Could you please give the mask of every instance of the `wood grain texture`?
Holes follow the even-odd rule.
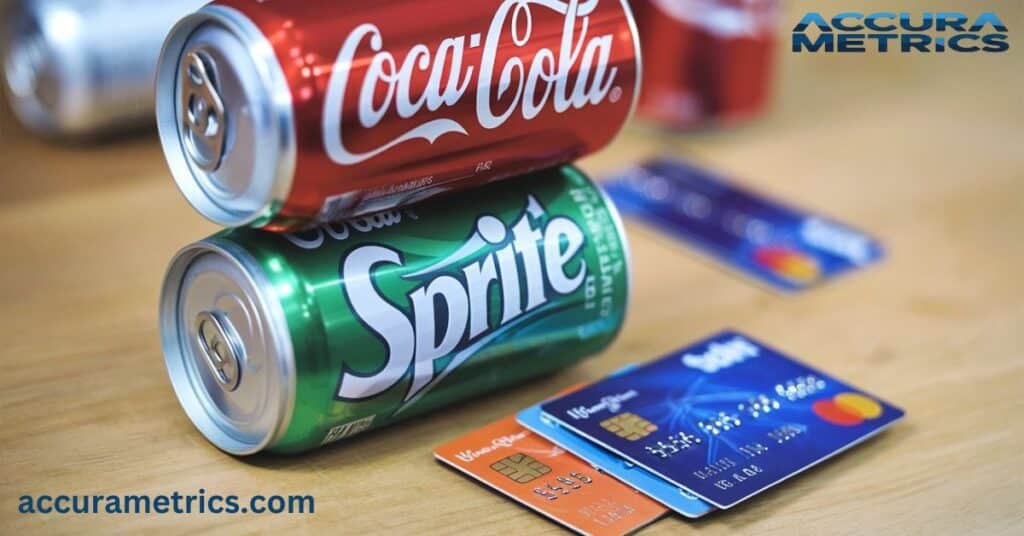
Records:
[[[1024,20],[1019,2],[987,2],[1011,27],[1012,52],[999,55],[782,55],[777,105],[768,117],[741,128],[675,137],[639,124],[583,167],[597,175],[657,153],[683,156],[738,177],[755,188],[856,224],[883,238],[891,254],[883,264],[806,294],[785,299],[736,278],[640,226],[630,225],[636,284],[631,315],[621,339],[603,355],[562,373],[301,457],[233,459],[210,446],[189,423],[171,391],[157,339],[157,297],[165,265],[177,248],[216,230],[188,207],[173,185],[152,134],[119,143],[66,148],[38,141],[22,133],[5,110],[0,117],[0,366],[0,532],[263,531],[292,528],[310,533],[560,533],[560,528],[434,462],[431,447],[522,408],[571,383],[595,379],[627,363],[648,360],[726,326],[736,327],[906,407],[909,419],[881,437],[736,508],[694,523],[668,517],[645,530],[644,534],[945,533],[1021,533],[1024,529],[1024,208],[1024,67],[1019,50]],[[24,494],[193,493],[202,488],[211,493],[313,494],[318,502],[313,516],[18,516],[17,499]],[[788,4],[785,25],[818,6],[815,2],[793,2]],[[870,10],[882,2],[856,2],[842,8]]]

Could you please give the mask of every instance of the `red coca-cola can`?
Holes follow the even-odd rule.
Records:
[[[771,97],[779,4],[777,0],[632,0],[644,52],[643,88],[638,115],[677,128],[687,128],[713,123],[729,123],[755,116],[764,111]]]
[[[258,0],[221,0],[180,21],[165,42],[158,73],[157,114],[162,144],[175,180],[192,206],[211,220],[227,226],[253,225],[275,230],[289,230],[409,204],[440,193],[472,187],[573,160],[608,145],[631,115],[639,91],[640,61],[638,35],[627,0],[497,0],[462,2],[447,0],[380,0],[372,2]]]

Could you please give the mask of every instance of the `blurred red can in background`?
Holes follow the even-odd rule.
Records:
[[[769,102],[773,77],[777,21],[781,5],[777,0],[631,0],[640,34],[644,58],[643,87],[638,110],[638,115],[674,128],[689,128],[714,123],[730,123],[750,118],[763,112]]]

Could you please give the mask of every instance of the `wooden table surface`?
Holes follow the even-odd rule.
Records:
[[[650,359],[727,326],[742,329],[906,408],[909,418],[884,435],[745,504],[694,523],[666,517],[644,533],[1021,533],[1024,529],[1024,245],[1024,67],[1019,50],[999,55],[794,55],[783,52],[776,108],[766,118],[739,128],[676,137],[636,124],[615,145],[582,165],[597,175],[655,154],[679,155],[742,178],[748,185],[863,227],[884,240],[890,256],[878,266],[800,296],[782,297],[753,286],[640,227],[630,224],[636,286],[631,317],[617,343],[602,355],[565,372],[304,456],[233,459],[208,444],[189,422],[172,393],[158,342],[156,304],[165,265],[177,248],[216,230],[188,207],[172,183],[153,134],[144,134],[117,144],[64,148],[27,137],[3,111],[0,117],[0,342],[0,532],[30,529],[57,532],[210,529],[256,531],[299,528],[309,532],[374,533],[559,533],[560,528],[434,462],[432,447],[522,408],[572,383],[596,379],[624,364]],[[201,487],[209,493],[315,495],[316,515],[128,516],[18,515],[18,498],[25,494],[196,493]],[[1020,5],[1004,1],[993,6],[1014,31],[1024,27]],[[786,21],[794,20],[814,4],[792,3]]]

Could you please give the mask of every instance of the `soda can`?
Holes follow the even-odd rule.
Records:
[[[204,0],[165,0],[144,2],[124,0],[18,0],[0,27],[0,48],[3,54],[3,76],[6,93],[14,114],[25,127],[38,134],[62,138],[80,138],[153,123],[154,83],[157,62],[163,41],[171,27],[182,17],[203,5]]]
[[[373,2],[221,0],[185,19],[170,32],[158,69],[157,118],[164,151],[177,184],[191,204],[205,217],[225,226],[254,226],[282,232],[402,206],[445,192],[462,189],[568,162],[602,148],[616,136],[633,111],[640,78],[639,42],[627,0],[505,0],[453,3],[449,0],[397,0]]]
[[[686,128],[713,123],[733,123],[761,114],[770,100],[774,66],[776,36],[780,7],[777,0],[633,0],[645,55],[644,86],[638,110],[640,116],[674,128]]]
[[[629,259],[625,235],[615,208],[599,188],[575,168],[555,168],[449,197],[287,235],[244,227],[226,231],[185,248],[172,260],[162,291],[160,321],[166,364],[178,399],[197,428],[216,446],[238,456],[264,451],[291,453],[308,450],[568,366],[609,346],[623,324],[629,290]]]

